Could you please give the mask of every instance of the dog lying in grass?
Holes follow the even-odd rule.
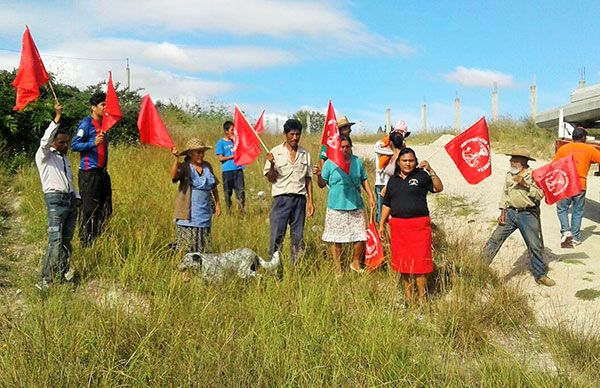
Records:
[[[259,257],[257,253],[248,248],[242,248],[222,253],[202,253],[194,252],[185,254],[177,268],[182,271],[194,270],[201,273],[203,278],[207,280],[220,280],[228,273],[232,273],[243,279],[253,278],[257,276],[257,270],[259,266],[267,270],[271,270],[277,268],[280,264],[280,260],[278,252],[275,253],[271,261],[266,261]]]

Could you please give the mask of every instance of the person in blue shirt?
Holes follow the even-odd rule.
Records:
[[[361,188],[368,194],[371,213],[375,206],[375,198],[368,182],[366,172],[360,159],[352,154],[352,143],[350,137],[345,135],[340,135],[341,149],[344,155],[345,163],[350,165],[349,175],[329,159],[324,162],[322,170],[318,167],[313,167],[313,174],[318,175],[318,185],[321,189],[329,185],[324,231],[322,237],[323,241],[332,243],[331,248],[336,272],[340,273],[342,269],[341,263],[342,243],[352,243],[354,249],[353,258],[350,269],[356,272],[362,272],[360,261],[363,255],[367,238],[366,232],[367,228],[363,202],[361,194]]]
[[[243,212],[245,204],[244,177],[243,171],[244,167],[236,165],[234,161],[234,135],[235,137],[234,123],[230,121],[225,121],[223,125],[224,136],[217,141],[215,152],[222,166],[222,178],[225,203],[229,211],[232,204],[231,198],[233,191],[235,191],[240,210]]]
[[[81,121],[75,135],[72,140],[71,149],[80,153],[80,162],[78,178],[79,188],[82,202],[81,207],[79,237],[82,246],[89,246],[96,237],[101,233],[103,226],[112,212],[112,193],[111,180],[107,170],[108,152],[108,140],[106,135],[101,129],[105,106],[106,94],[99,92],[92,95],[89,101],[92,113]]]

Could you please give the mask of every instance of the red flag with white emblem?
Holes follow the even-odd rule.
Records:
[[[444,146],[444,147],[467,182],[475,185],[491,175],[492,170],[491,165],[491,153],[488,129],[485,117],[483,117]]]
[[[330,99],[328,106],[327,114],[322,137],[321,144],[326,146],[326,157],[330,160],[347,174],[349,174],[350,164],[345,162],[341,147],[341,143],[339,135],[339,131],[337,125],[337,121],[334,109]]]
[[[19,68],[15,79],[11,84],[16,90],[16,102],[13,110],[23,110],[27,104],[38,99],[40,93],[39,88],[49,80],[49,77],[44,66],[40,55],[27,26],[22,39],[22,48]]]
[[[573,155],[568,156],[541,167],[532,171],[532,178],[545,193],[545,200],[548,205],[554,204],[562,199],[577,195],[582,191],[581,184]]]
[[[105,132],[109,130],[113,126],[122,118],[122,115],[117,95],[112,80],[112,74],[113,73],[109,72],[109,77],[107,87],[106,100],[103,119],[102,124],[102,131]]]
[[[233,148],[234,156],[234,163],[238,166],[248,165],[255,161],[258,156],[261,152],[258,136],[244,115],[236,105],[234,109],[234,144]]]

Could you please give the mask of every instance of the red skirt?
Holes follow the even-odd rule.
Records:
[[[432,247],[432,234],[429,216],[424,217],[406,218],[398,218],[390,217],[389,221],[390,227],[391,251],[392,258],[391,263],[392,270],[405,274],[427,274],[433,272]]]

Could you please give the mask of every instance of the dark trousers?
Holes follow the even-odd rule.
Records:
[[[223,186],[224,196],[225,203],[228,209],[231,208],[232,203],[231,198],[234,190],[240,207],[240,208],[244,209],[245,203],[245,195],[244,186],[245,186],[243,170],[236,170],[234,171],[226,171],[222,173]]]
[[[485,259],[488,264],[491,263],[505,241],[515,230],[519,230],[526,244],[530,254],[530,268],[536,280],[547,273],[547,269],[542,256],[542,248],[541,237],[538,218],[540,214],[534,211],[518,211],[514,209],[508,208],[506,212],[506,220],[504,225],[498,225],[490,238],[484,248]]]
[[[111,180],[108,172],[104,169],[93,169],[86,171],[80,170],[78,175],[80,193],[82,201],[81,209],[79,239],[83,246],[89,246],[93,241],[100,234],[105,223],[112,212],[112,197]]]
[[[299,253],[304,249],[303,234],[306,212],[306,197],[303,195],[279,195],[274,198],[270,214],[270,236],[269,257],[272,257],[275,252],[279,252],[282,246],[288,223],[290,226],[290,234],[291,262],[294,266],[297,261]]]
[[[71,241],[73,237],[76,223],[77,215],[76,201],[74,193],[46,193],[44,196],[46,206],[48,222],[48,243],[44,259],[42,271],[42,278],[48,283],[52,283],[55,279],[60,282],[64,281],[64,275],[69,271],[69,260],[71,252]]]

